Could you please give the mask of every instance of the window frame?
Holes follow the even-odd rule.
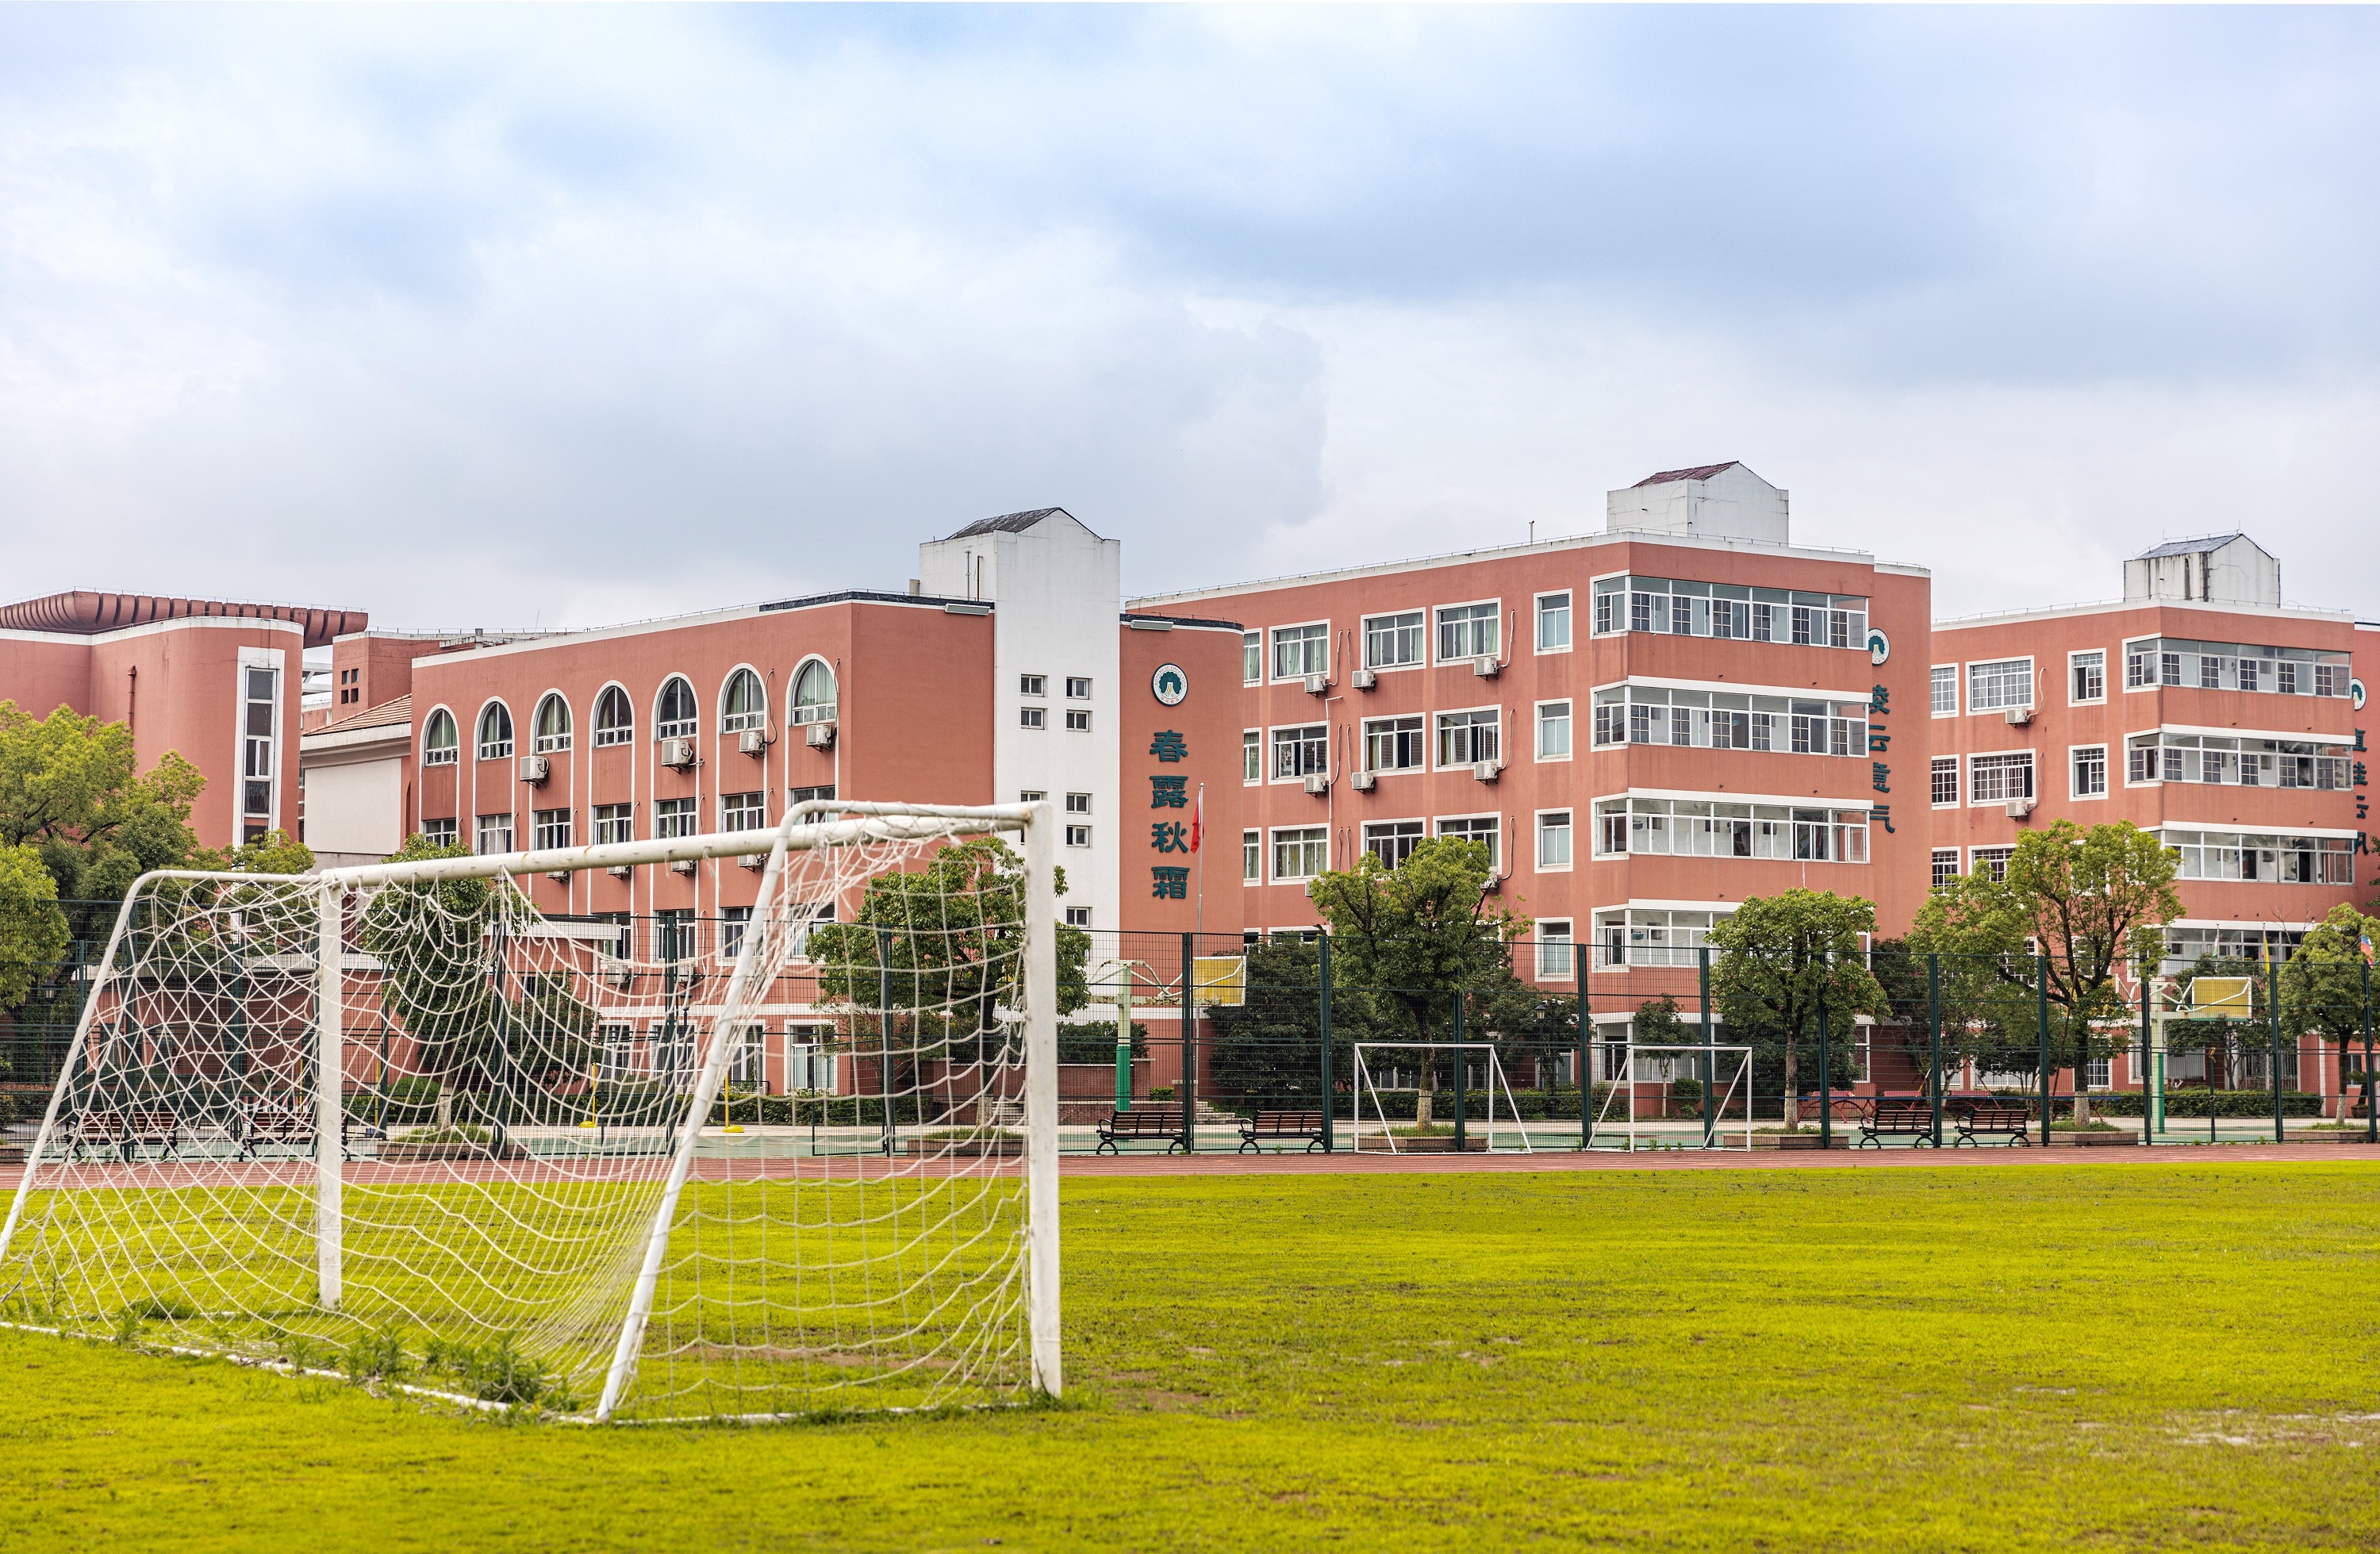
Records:
[[[1965,661],[1961,667],[1961,690],[1966,702],[1966,715],[1974,716],[2003,713],[2010,709],[2020,706],[2036,710],[2040,707],[2038,668],[2035,655],[2028,653],[1980,661]],[[1974,703],[1974,671],[1980,667],[1994,667],[2022,662],[2026,669],[2027,698],[2022,702],[2002,702],[1987,707],[1977,707]]]
[[[1533,594],[1533,654],[1541,656],[1572,652],[1576,639],[1577,590],[1566,588]],[[1558,597],[1565,601],[1560,612],[1564,617],[1564,640],[1560,646],[1548,647],[1543,645],[1544,625],[1547,613],[1545,601]]]
[[[479,856],[501,856],[517,851],[517,816],[511,811],[475,815],[473,854]],[[501,820],[505,844],[491,849],[482,845],[492,822]]]
[[[1383,865],[1392,869],[1398,867],[1411,856],[1415,844],[1429,838],[1428,818],[1409,816],[1363,821],[1356,835],[1359,846],[1358,856],[1371,855],[1379,856]],[[1402,855],[1392,862],[1374,845],[1378,840],[1403,844],[1396,849]],[[1390,828],[1417,827],[1411,834]],[[1387,837],[1376,837],[1373,832],[1389,830]]]
[[[1494,657],[1500,662],[1507,662],[1503,637],[1505,612],[1500,595],[1496,597],[1437,603],[1428,607],[1432,666],[1469,665],[1481,657]],[[1475,610],[1484,605],[1492,607],[1491,620],[1497,634],[1497,648],[1489,653],[1471,652],[1451,657],[1443,655],[1443,613],[1455,610]]]
[[[1548,764],[1569,762],[1575,759],[1577,725],[1575,698],[1562,697],[1534,702],[1533,738],[1534,761]],[[1566,709],[1560,721],[1564,724],[1567,751],[1560,755],[1544,754],[1544,734],[1547,722],[1546,709],[1557,706]]]
[[[590,833],[595,845],[603,845],[636,840],[635,828],[635,804],[631,802],[590,806]],[[608,836],[604,828],[615,824],[625,824],[625,835]]]
[[[1244,829],[1242,837],[1243,848],[1243,885],[1262,884],[1264,880],[1264,834],[1261,829]]]
[[[1929,756],[1929,807],[1935,808],[1954,809],[1961,807],[1960,795],[1964,791],[1963,761],[1960,755]],[[1952,796],[1946,800],[1935,796],[1934,780],[1940,775],[1945,765],[1949,767],[1952,783]]]
[[[1070,708],[1064,709],[1063,727],[1066,732],[1092,733],[1092,710],[1086,708]]]
[[[722,793],[715,795],[720,829],[723,832],[759,831],[768,829],[768,790],[764,788],[757,791],[742,791],[733,794]],[[731,823],[729,807],[730,800],[758,799],[758,805],[749,811],[755,817],[749,824],[740,825]]]
[[[1968,794],[1964,807],[1993,807],[2027,798],[2039,802],[2040,793],[2037,753],[2029,747],[2016,749],[1972,752],[1965,756]],[[2005,795],[1989,798],[1978,797],[1975,761],[1987,759],[1996,761],[2021,755],[2025,759],[2024,764],[2027,774],[2027,793],[2013,797]]]
[[[1425,713],[1390,713],[1358,719],[1358,734],[1362,741],[1360,770],[1377,775],[1395,775],[1428,771],[1430,717]],[[1422,759],[1414,764],[1403,766],[1383,766],[1372,764],[1376,724],[1393,724],[1411,721],[1420,726],[1410,730],[1390,727],[1378,730],[1378,736],[1393,740],[1400,735],[1410,734]]]
[[[653,835],[656,840],[674,839],[699,834],[699,797],[689,796],[653,800]],[[670,829],[674,823],[684,821],[684,829]]]
[[[1019,729],[1046,732],[1048,728],[1047,719],[1048,708],[1040,706],[1021,706],[1019,710]]]
[[[1570,873],[1576,867],[1577,813],[1575,807],[1536,809],[1533,817],[1535,873]],[[1563,832],[1565,858],[1563,862],[1549,864],[1545,861],[1545,845],[1548,832],[1548,817],[1560,817],[1561,824],[1554,829]]]
[[[1329,825],[1269,827],[1267,837],[1270,852],[1270,881],[1276,883],[1305,883],[1330,868],[1331,829]],[[1279,869],[1285,838],[1293,837],[1299,839],[1287,844],[1303,847],[1311,846],[1318,836],[1322,849],[1321,866],[1311,873],[1284,874]]]
[[[2067,654],[2067,705],[2070,707],[2105,705],[2107,700],[2107,653],[2104,648],[2083,650],[2070,650]],[[2076,697],[2075,692],[2075,677],[2081,661],[2095,655],[2099,661],[2100,694],[2095,698]]]
[[[531,753],[537,755],[566,754],[571,750],[575,742],[575,719],[567,698],[559,689],[549,689],[538,698],[532,721]],[[555,744],[548,745],[548,736],[542,731],[545,711],[549,706],[560,706],[564,726]]]
[[[796,664],[788,683],[788,714],[792,721],[790,726],[839,722],[840,691],[839,674],[835,665],[820,654],[808,654]],[[802,700],[802,682],[812,665],[816,665],[823,674],[835,697],[831,702],[806,704]]]
[[[722,682],[719,696],[719,726],[721,734],[735,734],[758,730],[765,733],[769,726],[769,695],[766,682],[754,666],[748,663],[740,663],[733,667]],[[747,675],[759,698],[758,710],[731,714],[728,710],[735,688],[741,678]]]
[[[1281,661],[1280,634],[1285,631],[1305,632],[1318,626],[1321,628],[1320,642],[1322,667],[1318,671],[1307,667],[1289,675],[1269,672],[1267,683],[1276,685],[1292,684],[1302,685],[1308,674],[1319,673],[1327,679],[1330,674],[1331,649],[1330,620],[1321,619],[1285,623],[1265,628],[1268,672],[1278,671]],[[1296,644],[1302,648],[1318,639],[1300,637]]]
[[[1333,775],[1331,725],[1327,720],[1321,723],[1309,722],[1267,726],[1265,750],[1268,784],[1292,783],[1302,784],[1308,775]],[[1293,732],[1302,734],[1318,728],[1321,730],[1324,762],[1318,772],[1303,771],[1288,775],[1280,774],[1281,735]],[[1295,742],[1302,746],[1312,742],[1305,738]]]
[[[636,723],[633,698],[620,682],[613,680],[604,683],[598,690],[591,705],[590,734],[590,748],[605,748],[630,745],[634,742]],[[626,715],[625,722],[608,729],[601,722],[606,703],[614,698]]]
[[[1930,716],[1936,718],[1954,718],[1960,715],[1960,704],[1961,693],[1962,671],[1961,664],[1954,662],[1946,664],[1934,664],[1929,666],[1929,701]],[[1932,689],[1935,682],[1946,670],[1949,673],[1952,706],[1947,710],[1933,708]]]
[[[1450,823],[1473,824],[1482,820],[1492,822],[1494,840],[1490,845],[1492,877],[1498,880],[1509,879],[1512,873],[1504,850],[1504,818],[1500,810],[1430,817],[1428,835],[1433,839],[1443,839],[1451,834],[1444,829]],[[1463,840],[1480,840],[1476,835],[1469,832],[1451,833]]]
[[[2111,752],[2107,741],[2068,746],[2069,798],[2076,802],[2104,800],[2109,797],[2110,783],[2109,762]],[[2095,792],[2082,792],[2080,786],[2080,757],[2095,749],[2099,755],[2099,788]]]
[[[511,715],[508,704],[499,696],[484,702],[475,719],[474,750],[477,760],[500,760],[512,759],[517,747],[517,724]],[[501,711],[504,720],[505,735],[501,742],[502,749],[492,750],[490,746],[499,742],[484,740],[481,736],[491,711]]]
[[[421,763],[424,768],[459,766],[459,722],[446,704],[440,704],[431,708],[423,722],[421,741]],[[443,747],[433,747],[430,742],[443,717],[452,742]]]
[[[1950,880],[1961,877],[1961,864],[1963,851],[1958,846],[1930,848],[1929,856],[1929,892],[1942,888]],[[1941,872],[1941,866],[1947,857],[1949,867],[1947,879],[1935,877]]]
[[[1359,628],[1363,639],[1361,652],[1363,667],[1376,674],[1413,672],[1427,668],[1431,664],[1428,652],[1431,613],[1429,607],[1424,605],[1359,615]],[[1390,664],[1375,662],[1371,659],[1373,622],[1402,618],[1409,615],[1417,617],[1418,655],[1410,661]]]
[[[1534,980],[1540,982],[1576,982],[1579,942],[1575,939],[1575,921],[1565,918],[1540,922],[1534,941],[1533,964]],[[1548,946],[1559,944],[1562,949],[1562,969],[1548,970],[1545,953]]]
[[[1495,760],[1500,767],[1510,764],[1505,754],[1500,703],[1468,708],[1438,709],[1427,714],[1427,731],[1430,739],[1431,771],[1470,771],[1483,759],[1475,755],[1471,759],[1451,762],[1441,759],[1445,751],[1443,719],[1459,717],[1468,718],[1483,712],[1492,713],[1497,749],[1494,756],[1483,759]],[[1480,725],[1473,723],[1465,726],[1475,730]],[[1476,736],[1475,732],[1471,737],[1475,747]]]
[[[1242,633],[1242,650],[1243,686],[1264,685],[1265,651],[1264,632],[1260,629],[1252,631],[1244,629]],[[1248,659],[1253,651],[1256,673],[1249,674]]]
[[[575,830],[575,807],[565,805],[556,808],[531,810],[531,831],[534,850],[557,850],[573,846],[572,835]],[[551,834],[556,830],[559,837]],[[547,817],[560,817],[552,820]]]
[[[1243,730],[1243,785],[1260,785],[1266,779],[1266,734],[1263,728],[1251,728]],[[1255,771],[1251,776],[1247,770],[1252,755]]]
[[[682,673],[674,672],[665,675],[656,691],[653,708],[654,739],[656,743],[671,739],[697,737],[700,731],[699,703],[689,677]],[[666,721],[660,715],[673,685],[684,685],[688,701],[692,703],[690,717]]]

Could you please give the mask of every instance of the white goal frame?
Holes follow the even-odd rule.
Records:
[[[1374,1050],[1444,1050],[1457,1053],[1457,1094],[1465,1093],[1463,1054],[1475,1050],[1486,1053],[1488,1110],[1485,1119],[1488,1152],[1535,1152],[1525,1125],[1520,1118],[1495,1043],[1481,1041],[1354,1043],[1354,1099],[1351,1150],[1364,1153],[1364,1099],[1368,1092],[1381,1136],[1386,1140],[1389,1153],[1399,1153],[1395,1135],[1380,1101],[1379,1089],[1369,1070],[1367,1053]],[[1496,1098],[1500,1089],[1503,1095],[1506,1131],[1519,1135],[1519,1149],[1498,1151]]]
[[[1601,1106],[1595,1109],[1594,1132],[1599,1134],[1608,1124],[1625,1132],[1630,1151],[1635,1149],[1639,1124],[1635,1112],[1637,1054],[1681,1055],[1712,1060],[1713,1078],[1705,1085],[1705,1104],[1711,1117],[1710,1126],[1695,1147],[1739,1147],[1735,1145],[1717,1142],[1722,1131],[1731,1131],[1722,1116],[1729,1103],[1737,1100],[1744,1101],[1741,1148],[1753,1149],[1754,1123],[1749,1103],[1753,1050],[1746,1045],[1661,1044],[1630,1044],[1626,1047],[1621,1076],[1602,1081],[1610,1087]],[[1718,1083],[1717,1061],[1721,1054],[1738,1055],[1734,1072],[1722,1093],[1712,1094]],[[1627,1116],[1616,1122],[1608,1116],[1614,1097],[1624,1092],[1627,1099]],[[1592,1097],[1592,1083],[1582,1093]]]
[[[373,887],[749,857],[767,853],[752,916],[759,922],[774,903],[789,853],[865,842],[928,841],[1020,833],[1026,868],[1021,1010],[1010,1015],[1023,1026],[1026,1186],[1025,1244],[1030,1386],[1054,1398],[1062,1394],[1056,1009],[1056,809],[1050,802],[978,807],[833,800],[807,800],[790,807],[772,832],[749,831],[451,858],[393,862],[322,870],[318,880],[313,1187],[316,1286],[321,1306],[336,1311],[342,1293],[344,1150],[343,903],[349,892]],[[593,1418],[610,1420],[633,1377],[680,1196],[695,1163],[698,1135],[723,1088],[735,1044],[714,1032],[680,1125],[658,1207],[645,1231],[637,1276]],[[47,1151],[57,1142],[77,1059],[62,1066],[0,1232],[0,1264],[5,1264]],[[290,877],[163,869],[147,874],[128,891],[99,965],[114,965],[124,947],[132,904],[152,881],[256,882],[288,888]],[[724,1021],[753,994],[762,934],[744,934],[721,1008]],[[100,1000],[86,1000],[69,1052],[87,1052]]]

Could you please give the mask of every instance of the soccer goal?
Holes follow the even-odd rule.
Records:
[[[796,804],[776,829],[488,856],[395,862],[296,877],[171,872],[144,876],[125,902],[0,1233],[0,1318],[22,1326],[379,1378],[391,1385],[602,1420],[783,1415],[1016,1401],[1060,1391],[1053,811],[1049,805],[961,807],[835,802]],[[519,882],[580,870],[710,872],[703,899],[737,866],[759,868],[749,916],[611,922],[542,915]]]
[[[1450,1042],[1430,1043],[1426,1050],[1453,1053],[1458,1072],[1467,1081],[1469,1068],[1483,1060],[1487,1113],[1482,1120],[1486,1149],[1490,1152],[1534,1152],[1525,1127],[1522,1124],[1497,1049],[1492,1042]],[[1402,1153],[1385,1110],[1373,1059],[1375,1054],[1413,1052],[1416,1044],[1354,1043],[1354,1100],[1351,1147],[1357,1153],[1365,1152],[1367,1142],[1374,1152]],[[1500,1095],[1503,1102],[1500,1116],[1497,1106]],[[1450,1119],[1433,1119],[1433,1126]],[[1366,1101],[1369,1105],[1369,1126],[1367,1132]]]
[[[1749,1104],[1752,1067],[1749,1046],[1630,1044],[1620,1049],[1619,1072],[1607,1077],[1601,1100],[1593,1106],[1594,1119],[1588,1136],[1609,1143],[1614,1134],[1625,1139],[1625,1148],[1634,1150],[1641,1132],[1651,1128],[1651,1120],[1639,1118],[1640,1103],[1674,1096],[1678,1079],[1693,1079],[1703,1088],[1690,1109],[1685,1141],[1696,1147],[1752,1147],[1754,1123]],[[1650,1136],[1661,1142],[1679,1142],[1681,1130],[1673,1120]],[[1730,1122],[1729,1108],[1740,1108],[1740,1116]]]

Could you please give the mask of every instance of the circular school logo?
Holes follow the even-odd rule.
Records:
[[[1186,675],[1179,666],[1169,662],[1160,666],[1152,675],[1151,686],[1154,696],[1160,704],[1169,707],[1178,706],[1186,698],[1187,688]]]
[[[2360,712],[2365,706],[2367,694],[2364,683],[2360,678],[2350,680],[2350,698],[2352,709]]]
[[[1871,626],[1866,633],[1866,645],[1873,664],[1878,666],[1885,664],[1889,658],[1890,645],[1888,635],[1880,628]]]

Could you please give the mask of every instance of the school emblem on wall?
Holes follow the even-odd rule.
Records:
[[[1179,666],[1170,662],[1159,666],[1152,675],[1151,686],[1154,696],[1160,704],[1169,707],[1178,706],[1185,698],[1187,690],[1186,675]]]

